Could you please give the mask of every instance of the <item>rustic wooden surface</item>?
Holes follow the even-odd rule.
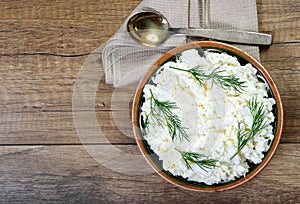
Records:
[[[72,115],[86,110],[72,108],[72,95],[75,82],[85,60],[93,54],[92,52],[112,36],[127,16],[141,0],[88,0],[84,1],[74,0],[67,1],[33,0],[0,0],[0,162],[0,203],[42,203],[47,202],[70,203],[136,203],[168,202],[225,203],[300,203],[300,130],[300,92],[300,2],[296,0],[257,0],[260,31],[271,33],[274,37],[274,43],[270,48],[261,50],[261,61],[276,81],[281,93],[284,105],[284,129],[280,145],[269,165],[254,179],[242,186],[229,191],[213,193],[202,193],[185,190],[168,183],[156,174],[140,175],[135,176],[118,173],[101,165],[89,155],[83,146],[77,134]],[[86,146],[98,148],[104,147],[112,143],[114,147],[131,154],[140,155],[131,133],[130,121],[128,119],[128,104],[112,104],[113,93],[117,91],[110,85],[105,85],[103,77],[99,83],[98,90],[95,96],[95,115],[108,140],[88,138],[84,141]],[[118,92],[123,97],[132,97],[133,86]],[[111,120],[116,116],[118,123]]]

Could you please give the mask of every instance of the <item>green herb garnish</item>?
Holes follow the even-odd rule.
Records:
[[[218,162],[218,160],[210,159],[200,159],[207,156],[203,154],[193,153],[195,152],[189,152],[181,151],[177,149],[176,149],[181,155],[187,167],[187,169],[191,169],[192,170],[191,164],[194,163],[198,165],[201,169],[207,172],[207,169],[211,169],[216,166],[216,162]]]
[[[166,124],[168,128],[169,134],[171,137],[173,141],[176,136],[181,140],[185,139],[189,142],[188,136],[185,130],[186,128],[182,127],[182,123],[178,116],[173,113],[173,110],[179,108],[176,104],[175,102],[165,101],[161,101],[156,98],[153,93],[151,89],[150,90],[151,96],[150,101],[150,105],[151,109],[150,114],[149,114],[152,120],[153,121],[157,124],[161,126],[164,124]],[[145,127],[146,129],[149,123],[149,115],[145,120]]]
[[[232,159],[242,150],[249,141],[257,135],[259,131],[260,131],[266,127],[266,122],[264,122],[264,113],[265,115],[264,107],[263,103],[258,104],[257,98],[254,98],[249,101],[248,107],[250,110],[253,119],[251,129],[249,130],[242,130],[241,125],[243,121],[239,121],[238,124],[238,131],[237,135],[238,143],[238,147],[237,152],[230,158]]]
[[[204,72],[203,69],[202,69],[198,66],[188,70],[183,69],[170,66],[169,68],[181,71],[187,72],[189,73],[199,82],[200,86],[203,86],[204,82],[209,79],[208,78],[207,76]]]
[[[207,80],[212,80],[212,82],[216,84],[220,87],[225,90],[231,87],[232,88],[237,92],[239,93],[243,91],[245,82],[240,80],[239,78],[233,75],[222,75],[220,74],[224,72],[224,70],[220,70],[220,67],[219,67],[215,69],[209,74],[205,74],[203,70],[198,66],[188,70],[183,69],[170,66],[171,69],[173,69],[187,72],[189,73],[199,82],[200,86],[203,86],[204,82],[209,81]]]

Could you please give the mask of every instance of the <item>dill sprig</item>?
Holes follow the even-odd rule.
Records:
[[[204,158],[208,157],[206,155],[193,152],[189,152],[181,151],[177,149],[176,149],[181,155],[187,167],[187,169],[191,169],[192,170],[191,164],[194,163],[198,165],[201,169],[207,172],[207,169],[212,169],[212,167],[215,167],[218,160],[210,159],[200,159],[204,157]]]
[[[205,74],[205,72],[198,66],[188,70],[183,69],[170,66],[171,69],[188,72],[189,73],[199,82],[200,86],[203,86],[204,82],[210,80],[218,86],[225,90],[231,87],[232,88],[237,92],[240,93],[243,91],[246,86],[244,84],[246,83],[243,81],[239,81],[241,80],[237,77],[233,75],[222,75],[220,74],[224,72],[224,70],[220,70],[220,67],[219,67],[215,69],[209,74]]]
[[[204,82],[208,80],[208,75],[204,73],[203,69],[202,69],[198,66],[195,67],[191,69],[186,70],[184,69],[174,67],[170,66],[169,68],[181,71],[187,72],[189,73],[199,82],[200,86],[203,86]]]
[[[241,93],[245,87],[244,84],[246,83],[243,81],[239,81],[241,80],[237,77],[233,75],[227,75],[229,76],[223,75],[219,75],[225,70],[219,70],[219,68],[214,69],[209,75],[207,75],[209,79],[212,79],[213,83],[216,83],[217,85],[225,90],[231,87],[232,88],[236,91],[236,92]]]
[[[238,124],[237,135],[238,143],[238,147],[237,152],[230,158],[232,159],[243,149],[250,140],[256,136],[259,132],[260,131],[266,127],[266,122],[264,122],[264,113],[265,115],[264,107],[263,103],[259,103],[256,98],[252,98],[249,102],[248,107],[250,110],[253,119],[251,129],[249,130],[242,130],[241,125],[243,121],[239,121]]]
[[[150,103],[151,110],[149,115],[151,116],[153,121],[156,121],[157,124],[161,126],[166,123],[168,130],[169,134],[171,137],[173,141],[176,136],[181,140],[185,139],[189,142],[188,136],[185,130],[186,128],[182,127],[182,123],[178,116],[173,113],[173,109],[174,110],[179,108],[176,104],[175,102],[165,101],[161,101],[156,98],[153,93],[151,89],[150,90],[151,97],[150,100],[151,105]],[[146,127],[148,126],[149,122],[149,116],[148,116],[145,121]]]

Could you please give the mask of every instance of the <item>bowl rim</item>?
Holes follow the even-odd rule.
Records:
[[[155,171],[162,177],[169,182],[186,189],[197,191],[207,192],[220,191],[231,189],[241,185],[245,183],[250,180],[263,170],[269,162],[273,156],[279,144],[281,138],[283,125],[283,106],[281,98],[279,91],[275,82],[267,70],[263,67],[261,63],[251,56],[245,52],[240,49],[228,44],[223,43],[214,41],[199,41],[182,45],[171,50],[166,53],[157,60],[150,68],[144,76],[137,87],[135,95],[133,100],[132,113],[132,122],[134,135],[139,149],[146,160]],[[144,145],[142,136],[138,127],[139,121],[138,113],[141,95],[142,95],[144,86],[156,71],[157,67],[164,63],[173,56],[185,50],[196,48],[202,48],[200,47],[216,49],[220,49],[224,51],[230,51],[237,55],[238,55],[245,59],[249,62],[257,69],[261,72],[264,77],[269,85],[272,91],[276,102],[277,114],[277,118],[276,133],[273,140],[271,145],[267,153],[260,164],[257,165],[254,170],[249,173],[244,177],[224,184],[220,186],[205,187],[190,185],[181,182],[169,176],[160,169],[147,152]]]

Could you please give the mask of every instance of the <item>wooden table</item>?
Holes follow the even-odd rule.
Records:
[[[75,83],[85,61],[94,54],[92,52],[111,37],[131,11],[136,7],[140,0],[71,0],[67,1],[33,0],[0,0],[0,44],[1,54],[0,79],[0,203],[42,203],[46,202],[69,203],[140,203],[164,202],[231,203],[300,203],[300,134],[299,130],[300,120],[300,0],[257,0],[260,31],[270,33],[274,36],[274,44],[269,48],[261,49],[261,61],[276,81],[281,93],[285,111],[284,129],[280,145],[269,165],[253,180],[235,189],[216,193],[204,193],[185,190],[168,183],[155,173],[144,175],[130,175],[117,172],[98,163],[84,147],[97,148],[101,150],[110,145],[127,153],[140,155],[133,137],[127,137],[131,130],[130,121],[120,117],[118,125],[111,119],[127,109],[122,105],[112,106],[111,100],[116,90],[110,85],[105,85],[104,78],[100,78],[93,106],[95,111],[73,108],[72,99]],[[93,113],[109,142],[99,142],[92,138],[82,145],[74,119],[76,113]],[[85,123],[88,133],[90,125]],[[124,97],[130,97],[126,91]]]

